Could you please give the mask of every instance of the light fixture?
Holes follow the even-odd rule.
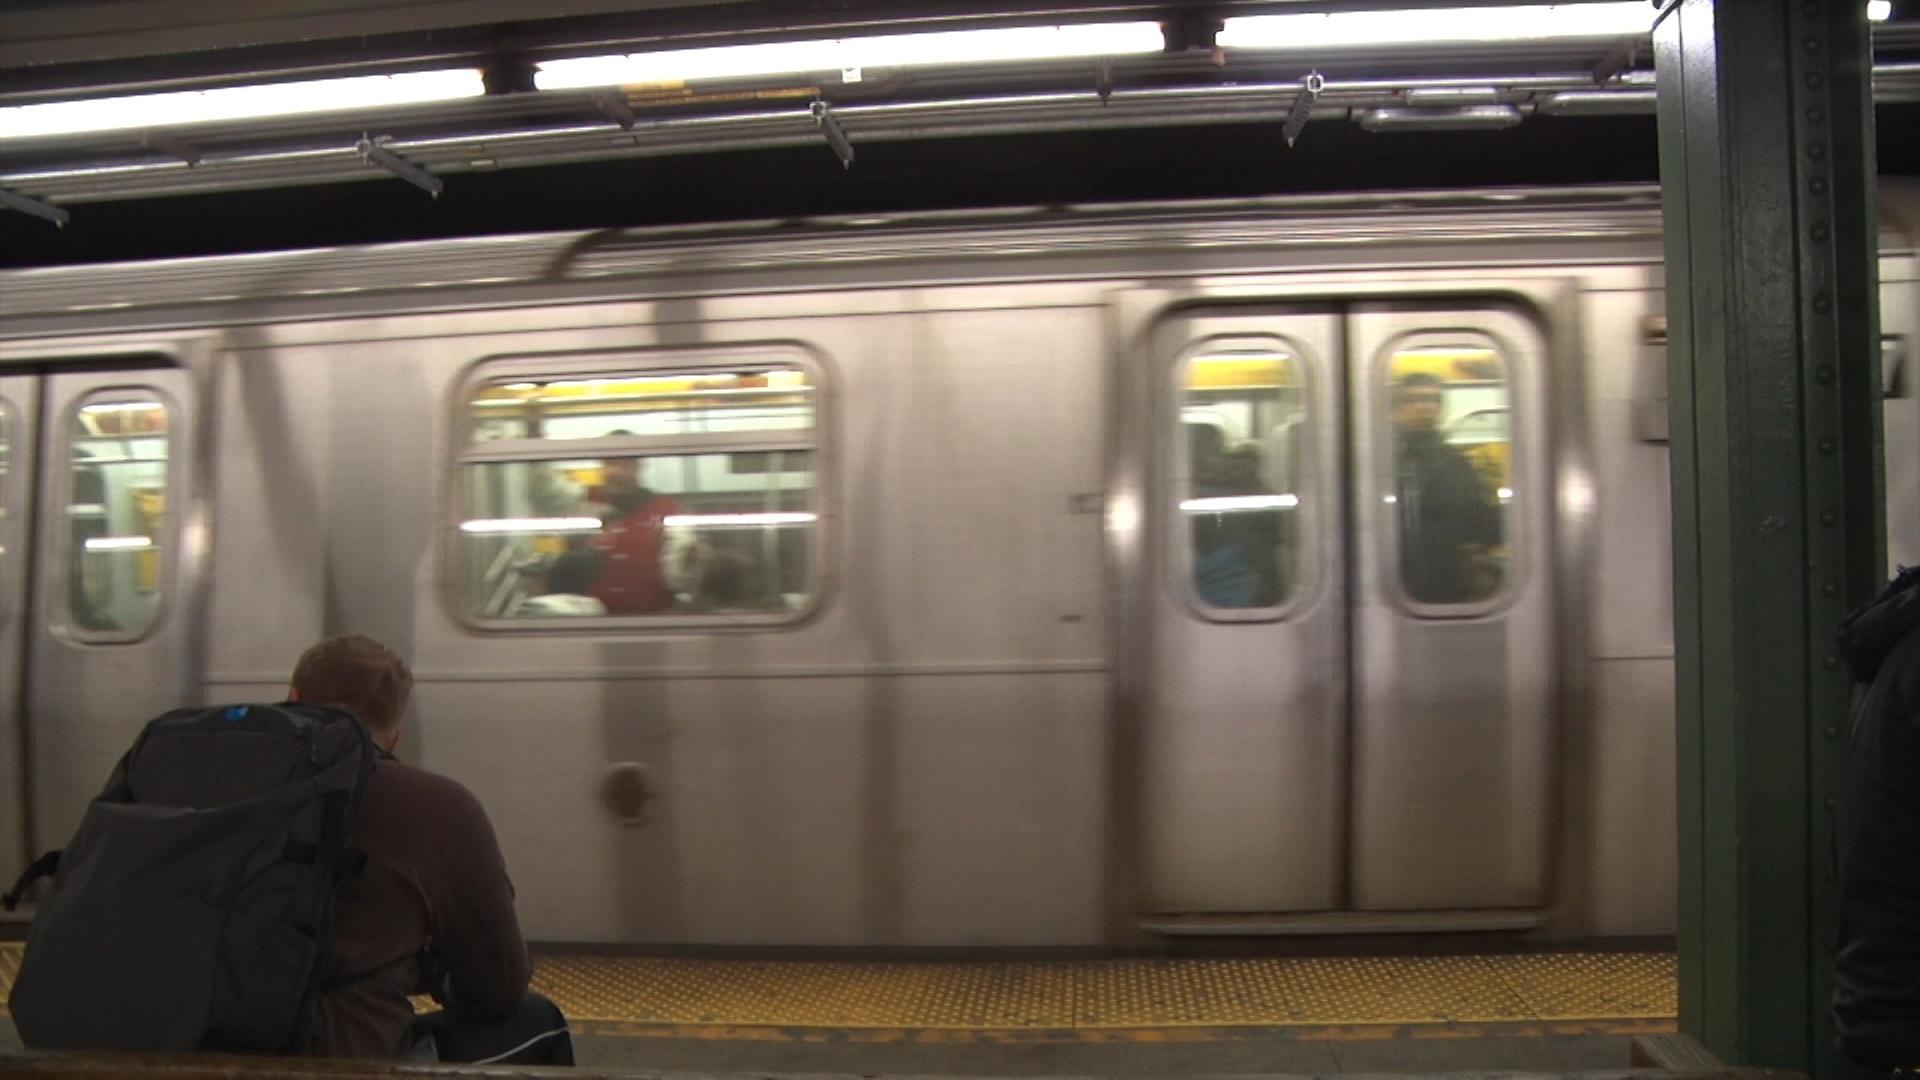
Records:
[[[1367,110],[1359,119],[1360,127],[1371,132],[1387,132],[1421,130],[1486,130],[1507,128],[1519,124],[1523,118],[1518,109],[1510,105],[1482,105],[1451,108],[1420,108],[1380,107]]]
[[[668,527],[738,527],[762,525],[776,526],[810,524],[817,520],[817,515],[805,512],[760,512],[756,513],[666,515],[662,522]]]
[[[690,81],[796,74],[836,73],[852,82],[860,69],[1003,62],[1124,55],[1157,52],[1164,48],[1164,35],[1154,21],[964,30],[729,46],[556,60],[539,63],[535,76],[536,89],[547,90],[641,84],[676,84]]]
[[[1199,513],[1213,513],[1294,508],[1299,504],[1298,496],[1291,494],[1215,497],[1195,498],[1182,501],[1179,507],[1184,511]]]
[[[1891,0],[1869,0],[1867,7],[1867,16],[1870,21],[1885,21],[1891,18],[1892,6]]]
[[[84,548],[88,551],[131,551],[150,550],[154,545],[152,538],[144,536],[109,536],[89,538],[84,541]]]
[[[1426,106],[1458,106],[1500,103],[1500,90],[1491,86],[1479,87],[1418,87],[1407,90],[1403,96],[1409,105]]]
[[[386,75],[364,76],[32,104],[0,108],[0,140],[189,125],[418,104],[482,96],[486,92],[479,69],[463,68]]]
[[[1302,49],[1460,42],[1532,41],[1559,38],[1609,38],[1650,32],[1654,11],[1644,0],[1618,0],[1611,2],[1501,7],[1469,7],[1286,14],[1229,18],[1215,40],[1223,48],[1268,49]]]
[[[542,518],[529,517],[523,518],[474,519],[461,522],[460,528],[466,532],[478,534],[523,533],[562,533],[598,531],[602,524],[599,519],[591,517],[554,517]]]

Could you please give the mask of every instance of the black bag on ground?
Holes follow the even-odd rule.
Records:
[[[121,761],[57,863],[54,890],[35,915],[9,1005],[23,1043],[36,1048],[296,1053],[306,1039],[337,890],[365,860],[354,844],[360,807],[377,756],[365,729],[345,711],[290,703],[179,709],[152,720]],[[12,901],[50,860],[42,859],[6,899]]]

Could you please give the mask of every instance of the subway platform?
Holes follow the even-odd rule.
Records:
[[[820,960],[756,960],[626,956],[568,950],[537,952],[534,986],[557,1002],[572,1020],[580,1065],[599,1068],[699,1073],[829,1073],[1014,1076],[1392,1073],[1601,1072],[1627,1069],[1633,1038],[1675,1030],[1677,958],[1666,951],[1335,957],[1324,956],[919,962]],[[0,943],[0,992],[10,991],[22,949],[17,943]],[[0,1051],[20,1049],[9,1022],[0,1026]]]

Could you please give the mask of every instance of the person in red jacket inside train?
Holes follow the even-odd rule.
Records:
[[[601,529],[586,542],[604,556],[603,567],[588,594],[601,601],[610,615],[650,614],[670,609],[675,603],[676,567],[689,561],[680,538],[684,530],[668,530],[667,518],[683,513],[678,501],[644,487],[642,458],[610,458],[603,463],[603,483],[588,496],[605,507]],[[618,430],[613,435],[630,434]]]

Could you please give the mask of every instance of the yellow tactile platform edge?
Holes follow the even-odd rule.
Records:
[[[1677,960],[1670,952],[1622,952],[1366,958],[1275,958],[921,963],[703,960],[548,954],[537,958],[534,985],[578,1020],[674,1026],[988,1030],[1173,1028],[1597,1021],[1672,1018],[1677,1011]],[[20,944],[0,944],[0,991],[10,991],[19,966]]]

